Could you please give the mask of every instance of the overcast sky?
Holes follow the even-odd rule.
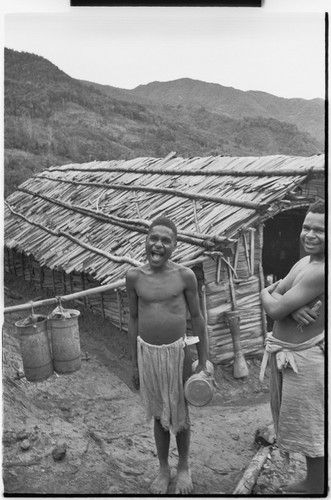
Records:
[[[127,89],[155,81],[168,81],[186,77],[219,84],[243,90],[259,90],[283,97],[300,97],[308,99],[325,96],[325,32],[323,7],[314,12],[303,7],[312,4],[301,0],[303,9],[278,11],[266,8],[182,7],[135,7],[75,8],[65,7],[63,0],[58,0],[57,9],[46,12],[47,0],[36,2],[36,12],[27,12],[26,5],[33,6],[34,1],[30,0],[24,7],[15,9],[15,0],[11,0],[7,5],[4,15],[4,45],[9,48],[33,53],[45,57],[73,78],[82,79]],[[65,8],[58,9],[61,1]],[[268,6],[273,3],[265,1]]]

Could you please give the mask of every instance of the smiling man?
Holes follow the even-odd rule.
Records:
[[[151,223],[146,240],[147,263],[139,268],[130,269],[127,274],[126,283],[130,310],[129,331],[132,352],[133,378],[136,389],[140,388],[141,398],[148,418],[154,417],[154,434],[159,462],[159,473],[151,485],[151,493],[157,495],[166,494],[170,480],[170,469],[168,459],[171,430],[176,437],[179,458],[177,473],[176,494],[188,494],[192,492],[193,486],[188,461],[190,438],[190,425],[188,409],[184,394],[184,384],[191,373],[191,359],[189,349],[185,342],[187,308],[190,313],[193,333],[199,340],[197,347],[199,362],[196,371],[206,370],[206,342],[204,321],[200,310],[196,277],[191,269],[174,263],[170,259],[177,243],[177,230],[175,224],[167,217],[159,217]]]
[[[266,342],[266,350],[262,364],[262,374],[268,357],[270,354],[271,374],[270,390],[271,394],[271,407],[279,448],[286,453],[295,452],[301,453],[306,457],[307,471],[306,479],[281,487],[283,493],[325,494],[324,473],[324,360],[325,256],[325,203],[319,200],[309,208],[303,223],[300,239],[307,256],[296,263],[284,279],[264,289],[261,294],[262,303],[268,316],[275,320],[273,334],[268,336]]]

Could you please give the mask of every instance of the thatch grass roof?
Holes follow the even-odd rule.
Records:
[[[294,203],[307,205],[307,200],[295,199],[294,189],[313,177],[324,176],[324,155],[316,155],[309,157],[292,157],[279,155],[260,157],[232,157],[178,158],[171,154],[162,159],[138,158],[133,160],[93,162],[53,167],[31,178],[19,186],[18,190],[7,198],[5,206],[5,245],[33,256],[42,264],[52,269],[63,269],[67,274],[73,271],[89,273],[97,280],[105,284],[124,277],[128,268],[144,262],[144,250],[145,236],[150,220],[164,213],[176,222],[179,232],[179,243],[172,259],[178,262],[190,261],[207,251],[220,250],[245,227],[253,226]]]

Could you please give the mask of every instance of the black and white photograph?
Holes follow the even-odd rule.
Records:
[[[327,0],[266,0],[252,7],[248,2],[205,5],[96,5],[65,0],[5,0],[2,5],[3,35],[3,145],[2,388],[2,494],[6,497],[120,496],[328,497],[328,444],[324,417],[327,398],[324,335],[326,310],[325,255],[325,172],[328,167],[329,14]]]

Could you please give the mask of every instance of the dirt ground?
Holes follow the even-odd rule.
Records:
[[[15,322],[28,316],[31,312],[23,311],[4,315],[3,332],[3,487],[5,495],[90,495],[126,495],[133,496],[149,494],[149,485],[157,471],[157,459],[152,430],[152,423],[146,422],[138,393],[131,385],[129,350],[126,333],[121,333],[106,320],[89,312],[81,310],[79,326],[82,361],[81,369],[69,375],[53,375],[44,382],[29,382],[17,375],[23,368]],[[268,402],[268,371],[263,384],[258,380],[260,359],[248,359],[249,375],[245,380],[233,379],[231,365],[215,367],[217,390],[212,402],[204,407],[190,407],[192,427],[191,450],[191,466],[195,495],[223,495],[230,496],[260,446],[255,441],[255,433],[272,422]],[[256,495],[274,494],[281,483],[301,477],[304,473],[304,464],[301,456],[294,456],[289,464],[281,457],[275,443],[269,454],[251,492]],[[33,288],[24,281],[5,276],[5,306],[27,302],[43,296],[42,292]],[[174,495],[175,469],[178,457],[173,436],[170,445],[170,463],[174,474],[167,494]],[[48,315],[56,306],[38,308],[37,313]],[[73,304],[65,303],[65,307],[80,308]]]

